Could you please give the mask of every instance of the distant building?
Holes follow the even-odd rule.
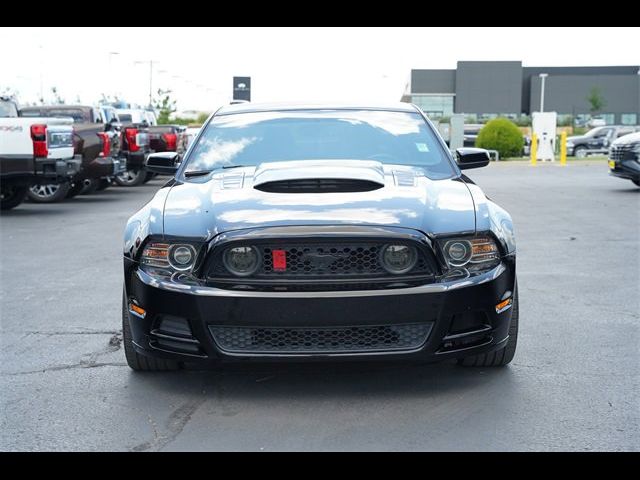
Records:
[[[561,122],[573,117],[579,121],[585,121],[592,116],[587,98],[594,87],[598,89],[606,104],[596,115],[608,124],[619,124],[636,125],[640,120],[640,66],[547,67],[523,67],[521,61],[459,61],[455,70],[429,70],[415,69],[411,71],[411,79],[401,100],[416,104],[432,118],[447,117],[454,113],[462,113],[468,116],[471,122],[501,116],[515,118],[540,110],[541,80],[539,74],[546,73],[544,111],[557,111]]]

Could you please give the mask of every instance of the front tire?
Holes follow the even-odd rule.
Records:
[[[509,338],[506,345],[501,349],[489,353],[470,356],[458,360],[458,364],[467,367],[497,367],[504,366],[510,363],[514,357],[517,345],[519,314],[519,308],[517,282],[516,282],[511,321],[509,332]]]
[[[637,186],[640,187],[640,180],[635,179],[631,181]]]
[[[27,194],[29,187],[25,186],[7,186],[2,188],[1,194],[0,209],[4,211],[12,209],[16,207],[23,202]]]
[[[36,203],[53,203],[61,201],[66,198],[70,188],[69,182],[58,184],[46,184],[34,185],[30,187],[27,193],[29,199]]]
[[[142,355],[136,352],[133,343],[130,327],[128,310],[125,296],[123,291],[122,306],[122,318],[123,340],[124,350],[127,363],[130,368],[135,371],[171,371],[178,370],[180,366],[179,362],[163,359],[150,357]]]
[[[586,158],[587,156],[587,150],[585,147],[579,146],[574,149],[574,156],[577,158]]]

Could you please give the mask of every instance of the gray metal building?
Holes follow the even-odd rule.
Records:
[[[541,90],[541,73],[546,73],[544,110],[558,112],[560,122],[569,117],[585,120],[595,116],[602,118],[609,124],[626,124],[635,125],[640,123],[640,66],[546,67],[523,67],[521,61],[458,61],[456,70],[428,70],[416,69],[411,71],[411,79],[401,100],[419,105],[433,119],[461,112],[472,119],[485,119],[497,116],[507,116],[513,118],[539,110]],[[591,106],[587,98],[595,87],[606,104],[592,116]]]

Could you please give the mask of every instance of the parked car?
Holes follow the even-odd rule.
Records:
[[[579,136],[571,136],[567,137],[567,155],[583,158],[591,154],[607,154],[611,145],[614,140],[623,136],[640,130],[640,126],[625,126],[611,126],[597,127],[590,130],[583,135]]]
[[[631,180],[635,185],[640,186],[640,132],[636,132],[619,138],[612,143],[609,155],[609,174],[621,178]]]
[[[74,155],[72,119],[67,119],[44,117],[19,118],[17,104],[8,97],[0,97],[0,165],[1,209],[6,210],[14,208],[24,201],[30,188],[41,189],[49,189],[50,197],[56,200],[64,199],[64,194],[56,195],[58,191],[63,192],[68,189],[72,178],[80,171],[82,161],[79,156]]]
[[[140,185],[151,179],[155,174],[146,171],[144,167],[144,160],[149,153],[169,151],[182,152],[182,140],[181,136],[185,128],[179,125],[155,125],[155,113],[142,109],[117,109],[116,114],[125,128],[144,135],[144,146],[140,145],[138,151],[128,156],[126,169],[114,179],[120,186],[133,186]],[[130,134],[128,138],[134,138]]]
[[[322,106],[239,104],[222,107],[208,120],[182,162],[177,152],[152,153],[146,160],[148,170],[175,176],[153,198],[127,221],[124,238],[123,338],[126,360],[133,370],[168,370],[189,363],[260,359],[290,360],[457,359],[462,365],[493,366],[509,364],[515,353],[518,329],[518,298],[515,267],[516,249],[511,216],[483,193],[461,170],[485,166],[490,162],[486,149],[460,148],[453,155],[428,119],[409,103],[390,106]]]
[[[19,110],[19,114],[23,117],[43,116],[60,117],[72,117],[74,122],[74,141],[75,153],[82,155],[82,167],[80,171],[73,179],[70,187],[66,193],[66,197],[72,197],[82,193],[89,193],[107,188],[111,182],[112,177],[121,172],[124,168],[119,159],[120,133],[112,124],[106,122],[99,108],[83,105],[49,105],[45,106],[26,107]],[[29,193],[29,197],[35,201],[46,202],[51,200],[50,195],[41,189],[32,188]]]

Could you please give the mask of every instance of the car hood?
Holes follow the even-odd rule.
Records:
[[[436,180],[429,179],[422,168],[396,165],[385,165],[374,161],[342,160],[315,161],[265,163],[252,167],[217,170],[205,177],[196,177],[177,182],[171,187],[164,205],[164,235],[193,237],[208,240],[221,233],[235,230],[260,227],[299,225],[380,225],[414,229],[431,235],[475,231],[475,212],[473,199],[466,184],[459,178]],[[324,182],[344,182],[345,191],[319,193],[313,186]],[[304,193],[282,193],[282,187],[303,186]],[[363,187],[369,191],[352,191]],[[306,191],[310,184],[313,190]]]
[[[637,133],[632,133],[624,135],[620,137],[613,142],[612,141],[612,146],[619,146],[632,144],[640,142],[640,132],[635,132]]]
[[[568,136],[567,139],[568,142],[573,142],[586,140],[589,137],[581,136]]]

